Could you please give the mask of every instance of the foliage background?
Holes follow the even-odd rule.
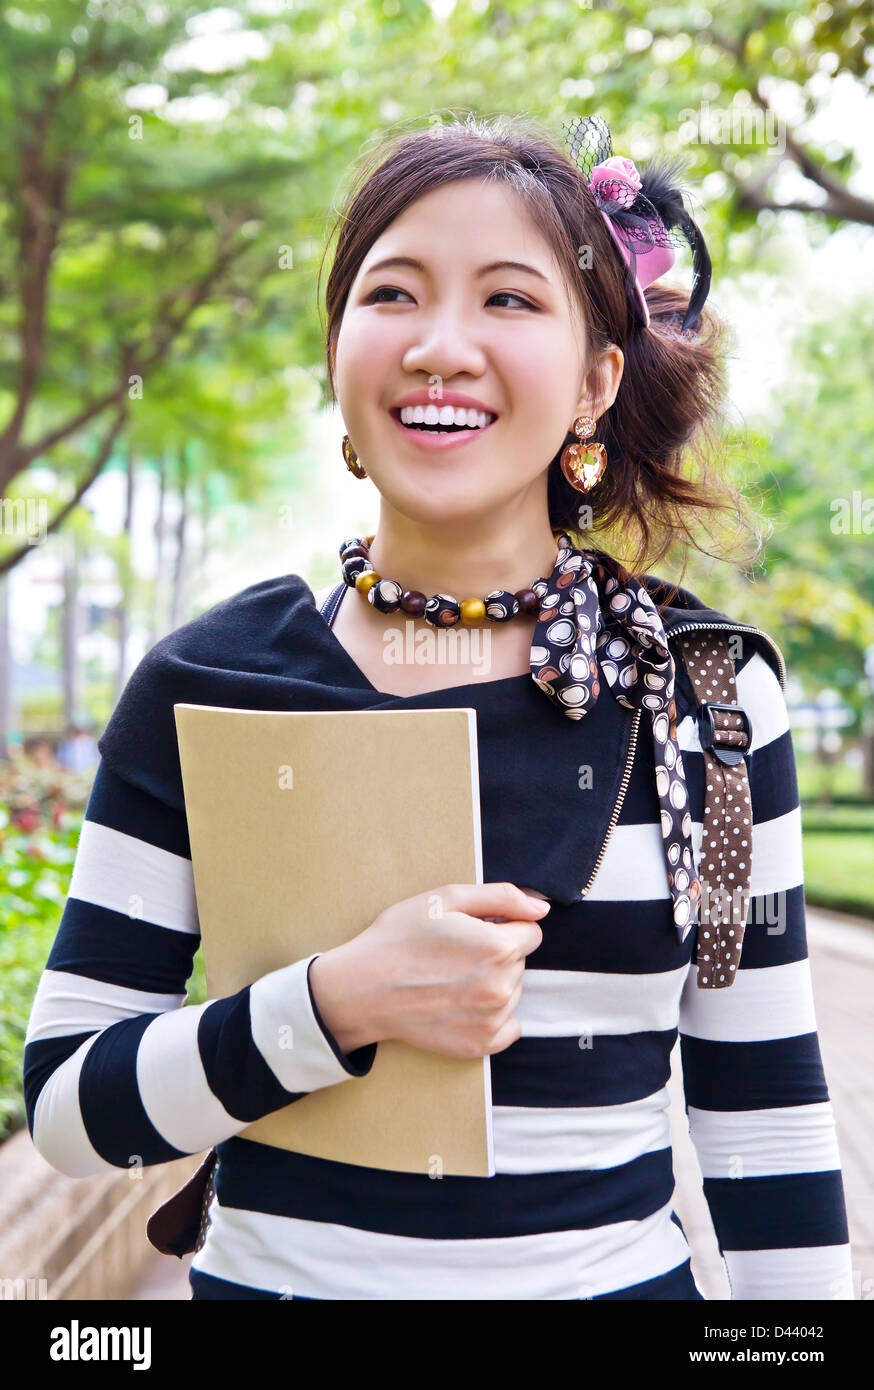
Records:
[[[76,717],[102,727],[137,659],[160,635],[260,577],[297,570],[317,589],[335,578],[337,541],[374,521],[375,493],[348,477],[338,454],[342,423],[326,410],[319,272],[330,224],[360,157],[401,127],[438,130],[450,113],[527,114],[557,139],[568,114],[600,112],[610,123],[616,150],[640,162],[663,151],[685,156],[691,211],[704,232],[714,265],[712,302],[747,326],[732,368],[760,375],[749,408],[734,408],[724,436],[727,472],[757,506],[767,541],[760,561],[748,571],[693,553],[683,582],[708,601],[771,633],[787,657],[792,707],[832,691],[849,719],[832,743],[798,743],[802,790],[807,792],[806,879],[808,898],[874,915],[870,868],[874,652],[872,399],[874,174],[863,133],[870,128],[874,13],[863,1],[732,0],[724,5],[432,0],[249,0],[210,9],[173,0],[23,0],[0,13],[0,695],[0,733],[11,755],[0,790],[0,1123],[21,1124],[20,1049],[33,992],[59,920],[88,788],[56,774],[47,789],[16,743],[23,733],[55,735]],[[11,506],[43,503],[47,534],[35,545]],[[842,530],[839,510],[856,500],[855,522]]]

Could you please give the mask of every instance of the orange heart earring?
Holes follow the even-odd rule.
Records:
[[[568,482],[578,491],[587,492],[599,481],[606,467],[606,451],[602,443],[596,442],[585,444],[581,442],[595,431],[596,423],[591,416],[581,416],[574,420],[573,432],[578,436],[579,441],[567,446],[561,456],[561,465],[562,471]]]

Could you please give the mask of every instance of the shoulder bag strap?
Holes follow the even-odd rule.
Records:
[[[340,581],[327,595],[320,608],[320,612],[331,627],[332,625],[341,599],[347,586],[344,581]]]
[[[696,958],[698,988],[722,988],[732,986],[738,968],[749,903],[753,841],[751,796],[745,756],[752,744],[752,727],[747,713],[738,705],[734,666],[726,637],[702,630],[677,638],[698,707],[698,730],[705,763],[705,796],[699,874],[702,892]]]

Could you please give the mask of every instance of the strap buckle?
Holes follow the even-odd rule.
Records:
[[[742,761],[752,742],[752,727],[748,714],[740,705],[714,702],[701,702],[698,713],[698,722],[699,738],[702,749],[709,749],[719,761],[728,766],[734,766]],[[744,723],[741,730],[716,729],[712,711],[722,711],[739,715]],[[742,733],[746,734],[746,744],[744,748],[733,745],[719,744],[715,741],[719,734]]]

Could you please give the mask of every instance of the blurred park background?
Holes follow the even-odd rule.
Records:
[[[337,544],[376,522],[377,493],[349,475],[341,456],[342,419],[326,406],[318,274],[332,215],[359,157],[402,124],[434,130],[455,112],[529,114],[561,139],[561,121],[574,113],[605,116],[617,151],[639,162],[668,150],[684,156],[691,204],[714,261],[710,303],[734,326],[726,439],[729,475],[755,503],[769,537],[749,572],[692,552],[682,582],[709,603],[769,632],[782,648],[802,796],[807,903],[874,925],[874,392],[874,277],[873,10],[862,0],[644,4],[642,0],[542,3],[436,0],[255,0],[211,9],[174,0],[21,0],[0,14],[0,950],[0,1137],[22,1129],[21,1050],[34,990],[60,919],[102,730],[129,675],[154,641],[221,599],[270,574],[301,573],[315,591],[338,579]],[[690,267],[681,254],[671,278],[690,284]],[[201,970],[193,979],[191,1003],[205,997]]]

